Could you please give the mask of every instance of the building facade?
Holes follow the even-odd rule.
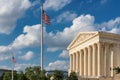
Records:
[[[115,75],[115,70],[114,72],[113,68],[118,67],[120,67],[120,35],[111,33],[103,32],[80,32],[70,44],[67,49],[68,49],[70,58],[70,66],[69,73],[73,71],[74,72],[76,72],[79,78],[95,78],[101,80],[112,80],[112,79]]]

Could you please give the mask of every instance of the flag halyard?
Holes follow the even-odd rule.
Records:
[[[44,23],[48,25],[50,24],[50,18],[49,17],[43,9],[42,14],[42,18]]]

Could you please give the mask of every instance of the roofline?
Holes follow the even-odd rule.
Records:
[[[88,32],[79,32],[72,41],[68,46],[67,49],[68,51],[70,48],[70,47],[79,36],[81,34],[86,33],[84,34],[89,33],[95,33],[97,34],[93,36],[93,37],[97,35],[101,35],[99,36],[103,35],[105,36],[108,35],[112,35],[118,37],[118,35],[120,39],[120,35],[118,34],[108,32],[100,31],[90,31]],[[104,34],[105,34],[106,35],[104,35]]]
[[[72,45],[74,41],[78,38],[80,34],[87,33],[94,33],[98,34],[100,32],[98,31],[90,31],[88,32],[79,32],[74,38],[70,44],[68,45],[67,50],[69,50],[71,45]]]

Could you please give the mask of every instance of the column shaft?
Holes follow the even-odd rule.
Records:
[[[76,53],[74,53],[74,72],[76,72]]]
[[[92,70],[91,72],[92,69],[92,60],[91,55],[92,57],[91,52],[91,50],[89,46],[88,49],[88,76],[92,76],[91,75]]]
[[[93,72],[92,70],[92,76],[96,76],[95,72],[96,74],[96,66],[95,68],[96,64],[95,53],[95,45],[93,45],[92,49],[93,47],[93,57],[92,62],[93,60],[92,68]]]
[[[86,49],[84,49],[84,76],[87,76],[87,56]]]
[[[73,65],[72,62],[73,64],[72,59],[72,54],[70,54],[70,72],[74,69],[72,67]]]
[[[80,50],[80,75],[83,76],[82,72],[83,73],[82,69],[83,71],[83,69],[82,65],[83,66],[82,60],[83,61],[82,57],[83,59],[82,54],[82,52]]]
[[[114,59],[113,51],[112,49],[111,54],[111,77],[113,77],[114,73],[113,74],[113,69],[114,67],[113,66],[113,61],[114,63],[113,59],[114,61],[113,57]]]
[[[78,74],[79,70],[79,52],[77,52],[76,55],[76,71]]]
[[[75,71],[75,63],[74,65],[75,61],[75,55],[73,53],[73,71]]]
[[[96,44],[98,45],[98,76],[101,76],[101,54],[102,56],[101,52],[102,48],[101,50],[101,44],[100,43]]]
[[[104,45],[106,45],[105,48],[105,53],[106,59],[105,70],[106,68],[105,76],[108,77],[109,75],[109,69],[110,71],[109,62],[109,47],[107,43]]]

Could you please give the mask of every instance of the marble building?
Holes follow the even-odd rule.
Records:
[[[106,80],[112,80],[112,77],[114,77],[115,73],[113,70],[113,68],[118,67],[120,67],[120,35],[111,33],[104,32],[100,32],[94,31],[96,32],[80,32],[73,40],[70,44],[67,49],[69,52],[70,60],[70,64],[69,73],[73,71],[76,72],[79,78],[96,78],[100,80],[104,80],[103,77]]]

